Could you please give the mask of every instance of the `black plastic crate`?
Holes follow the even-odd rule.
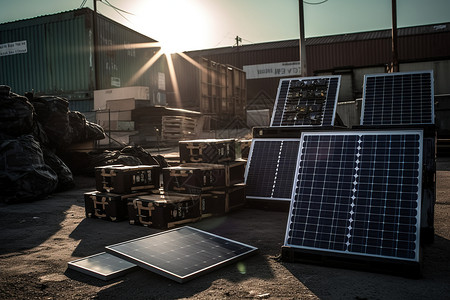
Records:
[[[142,165],[134,166],[112,165],[96,167],[95,171],[96,183],[96,187],[98,191],[107,192],[112,192],[118,194],[127,194],[132,192],[145,190],[158,189],[160,184],[160,179],[161,169],[159,165]]]
[[[95,191],[84,193],[85,209],[85,213],[87,218],[97,218],[112,221],[120,221],[124,220],[128,218],[127,203],[127,199],[131,197],[135,197],[146,194],[146,192],[135,193],[124,195]]]
[[[197,164],[192,163],[174,167],[170,167],[162,169],[164,187],[165,191],[173,191],[183,193],[191,193],[198,194],[204,191],[216,188],[221,188],[226,186],[226,170],[224,165],[210,164]]]
[[[216,190],[210,192],[212,199],[217,199],[214,201],[224,201],[225,206],[224,210],[226,213],[242,207],[246,204],[246,194],[245,189],[246,185],[244,183],[240,183],[224,189]]]
[[[128,199],[128,215],[130,224],[139,225],[163,229],[171,228],[183,224],[197,221],[201,218],[200,201],[200,195],[191,194],[170,193],[172,194],[150,195],[142,196]]]
[[[235,139],[205,139],[203,140],[194,140],[180,141],[179,144],[180,162],[183,163],[213,163],[213,164],[226,162],[235,161],[237,157]]]

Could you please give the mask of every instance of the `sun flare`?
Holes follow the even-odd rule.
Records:
[[[140,13],[136,16],[139,22],[138,26],[150,37],[155,39],[161,43],[163,53],[167,54],[203,48],[207,41],[210,35],[208,15],[202,6],[193,1],[185,0],[167,0],[163,1],[145,1],[143,5],[136,10]]]

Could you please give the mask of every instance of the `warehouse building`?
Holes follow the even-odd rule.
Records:
[[[375,31],[310,38],[306,39],[307,72],[308,76],[338,74],[342,76],[342,80],[339,98],[340,101],[354,100],[362,96],[363,75],[367,74],[385,73],[392,60],[391,49],[392,49],[391,30]],[[279,79],[283,77],[300,77],[299,58],[299,40],[294,40],[281,41],[220,48],[186,52],[191,58],[196,59],[203,57],[224,64],[230,64],[247,72],[247,98],[249,107],[258,100],[270,100],[272,104],[275,97]],[[450,94],[450,86],[447,82],[450,75],[450,23],[402,28],[398,29],[398,58],[400,65],[400,71],[425,70],[433,70],[435,81],[435,95]]]
[[[53,95],[62,96],[69,99],[70,109],[85,112],[94,111],[94,90],[102,90],[130,86],[144,86],[149,88],[149,98],[165,101],[164,84],[161,84],[161,77],[165,81],[165,61],[161,59],[154,63],[152,67],[144,70],[140,76],[134,76],[159,50],[154,40],[101,15],[97,15],[94,27],[94,12],[86,7],[81,9],[12,22],[0,24],[0,83],[9,85],[15,93],[22,94],[33,90],[37,95]],[[98,47],[97,56],[94,50],[95,43]],[[147,45],[141,48],[137,45]]]
[[[392,61],[392,50],[391,30],[380,30],[376,31],[307,38],[306,42],[307,76],[328,75],[334,74],[342,76],[338,101],[350,103],[340,107],[342,117],[348,126],[358,122],[358,114],[353,111],[358,109],[356,100],[362,97],[364,74],[386,73]],[[300,77],[299,50],[299,40],[293,40],[281,41],[220,48],[186,52],[188,56],[195,60],[203,57],[219,63],[232,65],[245,71],[247,82],[247,111],[266,111],[269,117],[274,104],[280,78]],[[408,71],[433,70],[435,83],[434,88],[436,103],[436,118],[440,136],[444,134],[450,137],[450,121],[443,117],[450,112],[450,87],[448,83],[450,76],[450,23],[428,25],[403,28],[398,28],[398,49],[399,71],[404,72]],[[184,80],[189,80],[189,76],[183,76]],[[168,102],[173,103],[172,99],[168,96]]]

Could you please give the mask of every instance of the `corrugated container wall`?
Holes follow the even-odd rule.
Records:
[[[91,21],[86,14],[80,14],[78,10],[72,12],[3,24],[0,25],[0,44],[12,43],[26,41],[26,52],[12,55],[5,55],[0,57],[0,82],[11,86],[13,91],[21,94],[33,90],[37,93],[52,93],[94,90],[94,72],[93,68]]]
[[[97,26],[98,43],[100,49],[98,58],[99,60],[99,82],[100,86],[96,89],[107,89],[122,86],[148,86],[152,89],[157,88],[158,78],[158,72],[163,72],[164,68],[164,63],[162,59],[158,60],[152,67],[147,70],[139,77],[133,78],[138,71],[154,56],[159,49],[154,44],[156,41],[145,36],[102,16],[99,16]]]
[[[152,94],[158,94],[158,73],[165,73],[165,65],[162,60],[158,60],[152,67],[146,70],[136,80],[130,81],[140,69],[158,50],[152,43],[156,41],[101,15],[98,16],[97,31],[99,49],[98,62],[99,87],[95,84],[95,64],[93,26],[93,11],[87,8],[77,10],[8,23],[0,24],[0,44],[8,44],[22,41],[26,41],[26,51],[17,54],[0,56],[0,84],[8,84],[14,92],[21,94],[32,90],[37,94],[50,94],[63,96],[72,101],[71,107],[81,110],[92,110],[93,90],[137,85],[150,87]],[[149,43],[149,48],[136,47],[136,44]]]

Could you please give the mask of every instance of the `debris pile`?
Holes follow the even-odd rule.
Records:
[[[66,99],[54,96],[35,97],[32,93],[27,93],[25,97],[12,93],[10,86],[0,85],[0,186],[2,191],[0,200],[7,203],[27,202],[43,198],[52,192],[68,190],[74,186],[73,176],[71,170],[56,153],[63,151],[68,146],[76,142],[100,139],[104,138],[105,134],[102,128],[96,124],[87,121],[81,113],[69,111],[69,103]]]

